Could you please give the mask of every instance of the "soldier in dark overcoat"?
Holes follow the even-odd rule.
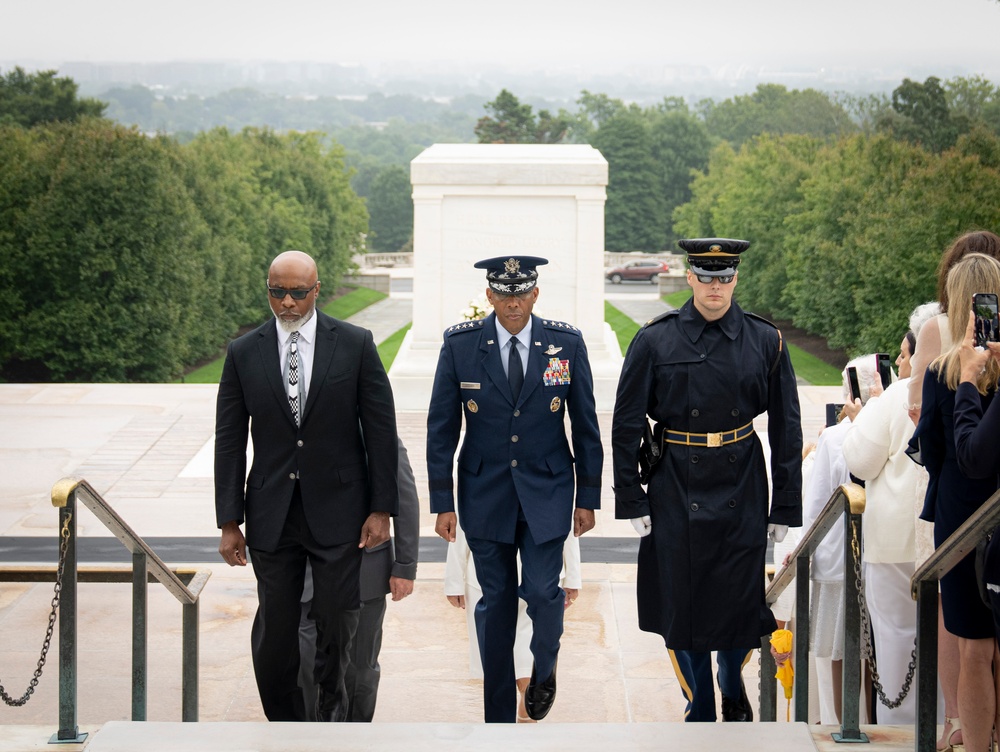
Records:
[[[795,376],[779,330],[772,323],[744,311],[732,299],[741,254],[749,245],[748,241],[713,238],[679,241],[688,256],[687,280],[694,294],[679,310],[671,311],[647,323],[636,335],[628,350],[619,382],[612,429],[616,518],[631,520],[642,536],[638,558],[637,595],[640,629],[660,634],[671,652],[689,702],[687,720],[715,720],[715,700],[709,653],[717,651],[724,720],[753,720],[740,673],[749,652],[777,627],[765,600],[765,561],[768,536],[780,541],[789,526],[801,526],[801,424]],[[752,421],[765,412],[771,457],[770,505],[764,453]],[[656,425],[646,442],[650,418]]]
[[[437,514],[436,531],[447,540],[454,541],[457,521],[463,526],[483,593],[475,614],[484,674],[484,713],[486,722],[515,722],[517,699],[513,655],[519,596],[526,601],[533,633],[530,645],[535,663],[525,697],[526,713],[537,721],[548,713],[556,693],[556,661],[562,632],[565,594],[559,585],[564,542],[571,529],[578,536],[593,528],[599,506],[603,454],[595,407],[592,373],[583,337],[576,327],[531,314],[537,295],[537,266],[548,262],[538,257],[515,256],[488,259],[475,265],[487,270],[487,296],[495,309],[486,319],[458,324],[445,331],[428,412],[426,455],[432,512]],[[465,435],[457,461],[458,520],[452,472],[464,420]],[[516,562],[519,553],[522,566],[520,582]],[[565,418],[570,417],[571,448]]]

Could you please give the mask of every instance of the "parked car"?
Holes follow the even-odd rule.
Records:
[[[621,266],[614,267],[606,271],[606,279],[615,284],[619,284],[624,280],[638,280],[656,283],[658,274],[670,271],[667,263],[656,259],[633,261]]]

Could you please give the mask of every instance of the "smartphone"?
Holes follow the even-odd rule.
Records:
[[[851,402],[861,398],[861,392],[856,367],[850,367],[847,369],[850,394],[850,398]]]
[[[877,369],[880,376],[883,391],[891,385],[893,375],[891,355],[884,353],[876,353]]]
[[[973,311],[975,315],[975,343],[977,347],[985,347],[986,343],[992,341],[1000,341],[1000,318],[998,318],[998,296],[993,293],[976,293],[973,297]]]
[[[826,403],[826,427],[837,425],[838,417],[844,406],[842,403]]]

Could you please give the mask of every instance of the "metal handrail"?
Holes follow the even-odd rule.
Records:
[[[822,541],[843,515],[845,528],[845,624],[841,726],[840,734],[832,734],[837,742],[868,742],[867,736],[859,729],[860,706],[858,693],[852,689],[860,685],[860,611],[857,582],[847,574],[853,571],[859,552],[850,545],[854,535],[861,536],[861,517],[865,508],[865,489],[857,484],[852,483],[839,486],[791,554],[788,565],[780,569],[765,592],[766,603],[772,606],[792,581],[796,579],[796,635],[794,648],[795,662],[795,721],[808,723],[809,647],[809,616],[810,594],[809,562]],[[760,716],[762,721],[776,721],[777,694],[774,680],[775,664],[770,652],[769,635],[761,640],[760,660],[761,668]]]
[[[980,541],[1000,523],[1000,489],[986,501],[951,535],[933,553],[915,572],[911,579],[911,595],[917,602],[917,715],[915,740],[916,750],[934,750],[936,746],[937,694],[938,581],[975,550]]]
[[[51,492],[52,505],[59,509],[60,529],[69,529],[61,593],[61,614],[59,620],[59,731],[51,738],[52,743],[82,741],[87,734],[80,735],[77,723],[76,655],[77,651],[77,598],[76,587],[79,577],[76,550],[76,501],[81,501],[123,544],[133,557],[131,579],[133,585],[132,684],[132,721],[146,720],[147,636],[146,592],[150,578],[161,583],[182,605],[182,721],[198,721],[198,615],[199,597],[211,574],[209,570],[174,573],[128,525],[85,479],[67,477],[55,482]]]

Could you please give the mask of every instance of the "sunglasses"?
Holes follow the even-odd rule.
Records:
[[[714,281],[718,281],[722,284],[729,284],[735,279],[735,275],[714,276],[695,274],[698,281],[704,284],[710,284]]]
[[[288,294],[294,300],[304,300],[310,292],[319,284],[319,280],[309,288],[305,289],[288,289],[277,287],[272,287],[268,285],[267,289],[271,297],[281,300]]]

